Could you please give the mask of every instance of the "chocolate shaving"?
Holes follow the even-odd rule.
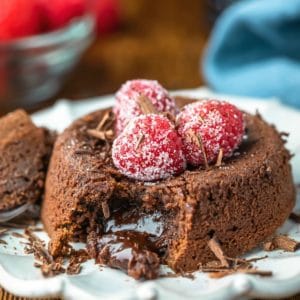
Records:
[[[7,242],[5,240],[1,239],[0,240],[0,244],[8,245],[7,244]]]
[[[217,159],[215,166],[218,167],[220,167],[222,164],[223,154],[223,150],[224,149],[220,148]]]
[[[89,259],[89,257],[86,251],[87,250],[82,249],[81,250],[73,251],[72,255],[69,261],[69,264],[66,270],[66,273],[69,275],[74,275],[79,274],[82,268],[81,265],[83,263]]]
[[[79,150],[75,150],[74,153],[78,155],[87,155],[85,154],[90,155],[94,153],[92,150],[78,149]]]
[[[219,243],[215,237],[214,237],[209,240],[208,245],[210,249],[219,260],[221,262],[221,266],[223,266],[229,268],[229,263]]]
[[[45,230],[41,227],[33,226],[28,226],[28,229],[32,231],[39,232],[40,232]]]
[[[209,166],[206,153],[204,147],[201,135],[197,135],[192,131],[194,130],[189,130],[187,133],[191,141],[197,145],[200,149],[203,154],[205,168],[208,169],[209,167]]]
[[[114,137],[114,132],[112,129],[112,128],[114,121],[114,116],[112,112],[111,111],[107,111],[109,112],[106,112],[99,123],[95,129],[88,129],[87,132],[90,136],[97,138],[104,141],[111,141]]]
[[[142,94],[141,94],[138,99],[138,103],[143,114],[149,114],[154,113],[152,114],[157,114],[158,112],[149,98]]]
[[[289,252],[294,252],[299,249],[300,245],[300,243],[289,237],[285,235],[278,235],[265,242],[263,245],[263,249],[266,251],[271,251],[279,249],[282,250]]]
[[[258,257],[250,259],[236,258],[232,258],[224,255],[224,253],[219,243],[215,237],[214,237],[208,242],[208,246],[218,259],[218,261],[214,260],[209,262],[204,265],[200,265],[199,269],[200,271],[210,273],[209,276],[212,278],[221,278],[225,276],[230,275],[237,273],[242,273],[251,275],[268,276],[272,276],[272,271],[258,270],[253,267],[251,263],[263,259],[267,258],[267,256],[262,257]]]
[[[66,273],[69,275],[75,275],[80,273],[82,266],[81,268],[81,264],[77,264],[73,263],[75,264],[69,264],[69,265],[66,270]]]
[[[97,138],[104,141],[111,140],[113,138],[114,134],[112,130],[103,131],[99,131],[95,129],[88,129],[87,132],[90,136]]]
[[[175,115],[169,112],[162,112],[162,115],[166,117],[172,124],[176,126],[177,125],[178,125],[176,121],[176,119]]]
[[[112,112],[111,111],[107,111],[109,112],[106,112],[101,120],[97,126],[96,129],[98,131],[106,130],[110,128],[113,124],[114,120],[114,116]]]
[[[300,215],[297,214],[292,212],[289,217],[289,219],[290,219],[294,222],[300,224]]]
[[[54,276],[66,272],[62,265],[62,259],[59,258],[55,259],[53,257],[48,251],[45,246],[45,243],[29,229],[25,229],[24,234],[29,241],[28,245],[24,249],[26,253],[34,255],[36,261],[35,266],[38,266],[41,270],[43,276],[48,277]]]
[[[236,258],[231,258],[226,256],[226,259],[232,261],[236,262],[237,263],[241,263],[248,264],[252,262],[254,262],[268,258],[268,255],[264,255],[266,256],[259,257],[255,257],[250,259]]]
[[[11,236],[18,238],[26,238],[26,236],[17,232],[13,232],[12,231]]]
[[[135,147],[136,150],[139,148],[143,141],[144,141],[145,137],[146,136],[142,135],[138,138],[138,140]]]
[[[5,234],[8,230],[8,228],[0,228],[0,236]]]
[[[285,137],[289,137],[290,134],[286,132],[283,132],[283,131],[279,133],[281,137],[282,136]]]
[[[269,277],[273,275],[274,274],[270,271],[258,270],[256,269],[240,268],[236,270],[226,270],[214,272],[210,272],[210,277],[216,279],[222,278],[222,277],[230,275],[237,273],[241,273],[251,275],[256,275],[264,277]]]
[[[108,219],[110,216],[110,211],[108,203],[105,201],[104,201],[101,203],[103,215],[105,219]]]

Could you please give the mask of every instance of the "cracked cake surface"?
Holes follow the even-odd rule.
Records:
[[[112,111],[108,109],[92,113],[76,121],[61,134],[56,141],[47,176],[45,198],[42,207],[42,220],[51,238],[51,251],[54,256],[62,253],[67,242],[74,241],[86,241],[89,254],[99,263],[122,269],[135,278],[153,278],[157,276],[159,263],[166,263],[177,272],[198,270],[200,264],[214,259],[214,255],[208,247],[208,242],[213,236],[217,237],[226,255],[233,257],[240,255],[253,248],[262,242],[281,226],[292,210],[295,200],[295,193],[289,161],[291,156],[284,146],[284,140],[274,127],[269,125],[258,115],[245,114],[245,121],[247,137],[232,157],[224,160],[221,166],[211,165],[208,169],[196,168],[189,168],[180,175],[156,182],[142,182],[127,178],[114,167],[111,156],[112,137],[108,139],[94,136],[88,133],[97,126],[105,114]],[[181,106],[192,101],[184,98],[177,98],[177,104]]]

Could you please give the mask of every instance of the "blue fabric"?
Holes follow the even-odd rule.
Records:
[[[300,0],[246,0],[230,6],[218,19],[210,39],[206,53],[203,60],[203,73],[209,85],[217,91],[221,92],[260,97],[279,97],[283,102],[300,108]]]

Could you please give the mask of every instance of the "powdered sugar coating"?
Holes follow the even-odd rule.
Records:
[[[147,97],[153,104],[156,109],[160,112],[169,112],[176,115],[177,111],[175,101],[168,93],[158,82],[154,80],[137,79],[135,80],[127,81],[119,90],[116,94],[116,100],[115,105],[113,110],[116,117],[116,131],[117,135],[121,133],[131,119],[142,114],[142,112],[138,103],[138,100],[141,94]]]
[[[151,114],[139,116],[130,121],[126,128],[114,141],[112,149],[112,156],[115,166],[125,175],[131,178],[144,181],[152,181],[166,178],[180,173],[184,171],[186,164],[182,149],[182,143],[180,138],[172,123],[165,117],[161,115]]]
[[[243,114],[238,108],[228,102],[215,100],[202,100],[185,106],[177,117],[178,130],[179,134],[182,138],[183,146],[183,150],[188,163],[192,165],[197,166],[204,164],[204,156],[199,146],[192,137],[201,139],[208,163],[216,160],[221,148],[223,152],[223,157],[230,157],[235,149],[237,148],[243,139],[244,129],[245,128]]]

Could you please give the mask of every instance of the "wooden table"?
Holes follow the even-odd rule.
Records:
[[[150,0],[121,0],[122,14],[122,27],[113,34],[99,38],[86,53],[79,64],[68,78],[59,94],[36,108],[44,107],[51,104],[56,100],[60,98],[78,99],[102,95],[115,92],[124,81],[134,78],[142,78],[157,79],[167,88],[172,89],[191,88],[199,86],[205,83],[200,71],[200,58],[204,50],[211,24],[209,20],[210,12],[206,1],[196,0],[183,1],[175,0],[154,1]],[[0,288],[0,299],[26,299],[13,296]],[[289,298],[291,299],[300,299],[300,296]]]

